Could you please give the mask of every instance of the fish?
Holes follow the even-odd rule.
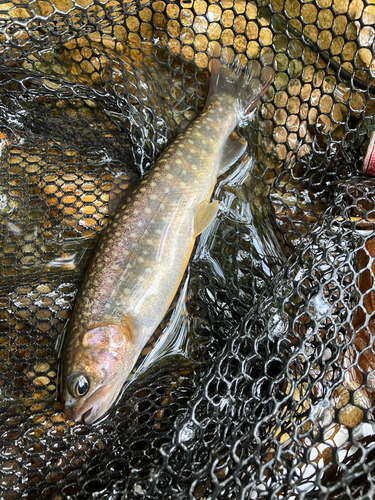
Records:
[[[160,156],[152,168],[111,217],[86,272],[73,309],[63,344],[61,374],[62,398],[67,416],[73,420],[91,424],[103,416],[116,401],[143,348],[166,314],[179,286],[189,261],[197,236],[205,230],[216,217],[219,207],[218,201],[210,201],[217,180],[245,151],[246,143],[231,140],[230,135],[236,127],[249,121],[257,104],[273,80],[274,71],[271,65],[264,67],[261,72],[259,63],[250,61],[244,69],[240,64],[222,65],[218,57],[213,57],[211,61],[210,87],[206,103],[201,113],[169,146]]]

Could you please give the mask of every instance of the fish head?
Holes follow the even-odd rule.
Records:
[[[122,387],[134,364],[136,359],[134,334],[130,320],[124,317],[122,321],[97,324],[80,334],[73,335],[77,342],[70,342],[68,348],[64,350],[62,373],[62,388],[65,410],[69,418],[78,421],[82,420],[87,424],[91,424],[105,414],[120,393]]]

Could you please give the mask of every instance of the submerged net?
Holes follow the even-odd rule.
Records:
[[[297,0],[247,2],[243,0],[162,2],[134,1],[13,0],[0,3],[0,289],[0,499],[24,498],[185,499],[374,498],[375,432],[375,364],[374,335],[375,180],[358,175],[373,127],[375,88],[373,55],[375,6],[366,0],[301,2]],[[137,371],[107,418],[93,427],[73,422],[65,416],[57,391],[58,361],[55,346],[69,316],[86,264],[107,221],[109,190],[119,174],[143,176],[186,120],[192,120],[203,107],[208,90],[209,59],[220,48],[222,61],[275,58],[276,76],[259,109],[258,119],[236,133],[248,139],[248,152],[218,184],[214,195],[222,204],[216,222],[201,236],[173,307],[143,352]]]

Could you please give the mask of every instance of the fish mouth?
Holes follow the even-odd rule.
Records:
[[[85,405],[79,406],[74,404],[66,405],[65,411],[69,418],[77,422],[81,422],[85,424],[91,424],[101,417],[109,408],[105,403],[101,404],[95,401],[87,401]]]
[[[90,414],[92,413],[92,409],[94,408],[91,408],[83,414],[81,418],[82,418],[82,419],[85,424],[90,423]]]
[[[83,401],[75,400],[69,396],[65,401],[65,410],[69,418],[77,422],[82,422],[87,425],[93,423],[102,417],[111,407],[117,396],[120,391],[121,387],[108,385],[110,386],[102,387],[95,391],[87,400]]]
[[[86,411],[81,413],[81,421],[83,421],[86,425],[95,423],[95,422],[103,417],[108,411],[111,408],[113,399],[111,402],[106,402],[100,404],[96,402]]]

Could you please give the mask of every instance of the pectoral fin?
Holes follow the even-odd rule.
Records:
[[[194,227],[194,231],[196,237],[203,232],[211,223],[215,218],[217,214],[219,207],[219,203],[216,199],[216,201],[212,202],[205,201],[201,202],[197,209],[195,216]]]
[[[242,156],[245,151],[247,147],[247,143],[239,141],[234,141],[228,138],[223,150],[223,155],[220,161],[219,172],[219,176],[226,172],[229,168],[231,166]]]
[[[124,314],[122,316],[122,325],[126,340],[131,344],[135,342],[135,336],[133,326],[131,321],[129,317]]]

